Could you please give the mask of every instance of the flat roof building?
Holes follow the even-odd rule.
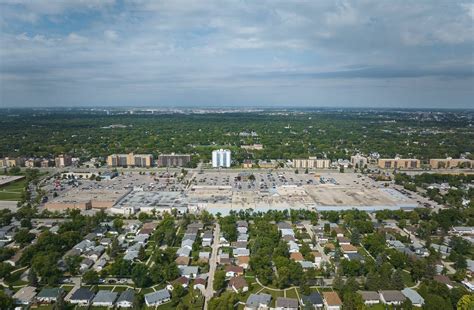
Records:
[[[107,157],[107,165],[110,167],[152,167],[153,157],[151,154],[138,154],[130,153],[128,154],[112,154]]]
[[[378,159],[378,167],[382,169],[416,169],[420,168],[420,160],[416,159],[405,159],[395,158],[393,159]]]
[[[158,160],[158,164],[157,162],[158,167],[182,167],[187,165],[191,160],[191,155],[187,154],[176,154],[172,153],[170,154],[163,154],[159,155]]]
[[[293,168],[300,169],[325,169],[329,168],[331,163],[329,159],[318,159],[315,157],[310,157],[307,159],[293,159]]]
[[[474,168],[474,160],[466,159],[454,159],[449,157],[445,159],[430,159],[430,167],[433,169],[442,169],[461,168],[467,169],[471,168]]]

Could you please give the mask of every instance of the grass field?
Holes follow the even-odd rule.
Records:
[[[14,201],[19,200],[20,200],[21,196],[21,194],[26,184],[26,180],[22,179],[4,186],[0,187],[0,200]]]

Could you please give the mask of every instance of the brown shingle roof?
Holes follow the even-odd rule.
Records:
[[[329,306],[338,306],[342,305],[342,301],[341,300],[336,292],[323,292],[323,295],[324,299]]]

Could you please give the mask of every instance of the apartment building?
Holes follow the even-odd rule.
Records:
[[[67,155],[61,154],[55,158],[55,166],[58,168],[62,168],[73,165],[72,164],[72,157]]]
[[[18,158],[12,158],[6,157],[2,159],[0,159],[0,166],[1,168],[20,167],[24,165],[24,159]]]
[[[212,151],[212,166],[215,168],[221,167],[228,168],[231,166],[231,151],[229,150],[219,149],[221,150],[216,150]]]
[[[329,159],[318,159],[315,157],[310,157],[307,159],[293,159],[293,167],[299,169],[325,169],[330,168],[331,163]]]
[[[378,167],[384,169],[415,169],[420,168],[420,160],[416,159],[407,159],[395,158],[393,159],[378,159]]]
[[[151,154],[138,154],[130,153],[128,154],[112,154],[107,157],[107,165],[110,167],[152,167],[153,157]]]
[[[187,165],[191,160],[191,155],[187,154],[176,154],[172,153],[170,154],[163,154],[159,155],[158,159],[158,163],[157,163],[159,167],[182,167]]]
[[[368,158],[359,154],[356,155],[352,156],[351,157],[350,162],[353,167],[362,168],[364,168],[368,163]]]
[[[474,168],[474,160],[466,159],[454,159],[449,157],[445,159],[430,159],[430,167],[433,169],[441,169],[460,168]]]

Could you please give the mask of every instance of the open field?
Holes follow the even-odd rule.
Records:
[[[12,201],[16,201],[20,199],[21,198],[21,194],[26,184],[26,180],[22,179],[21,179],[14,181],[4,186],[0,186],[0,200]]]

